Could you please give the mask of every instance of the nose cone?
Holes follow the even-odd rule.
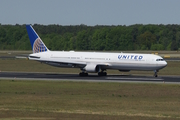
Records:
[[[167,66],[167,62],[165,61],[163,61],[161,65],[162,67],[163,68]]]
[[[164,62],[164,66],[167,66],[167,62],[165,60]]]
[[[158,69],[161,69],[167,66],[167,62],[165,61],[158,61],[157,65]]]

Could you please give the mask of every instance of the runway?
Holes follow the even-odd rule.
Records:
[[[79,81],[96,82],[135,82],[148,83],[146,82],[153,83],[171,83],[180,84],[180,76],[160,76],[156,78],[154,77],[149,76],[131,75],[112,75],[102,76],[100,77],[96,75],[98,74],[90,74],[89,76],[85,77],[79,77],[79,75],[75,74],[61,74],[43,73],[32,73],[14,72],[0,72],[0,79],[15,80],[49,80],[58,81]]]

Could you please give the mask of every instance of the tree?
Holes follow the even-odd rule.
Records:
[[[171,50],[178,50],[178,46],[175,40],[173,40],[171,46]]]
[[[164,46],[161,44],[155,44],[151,45],[151,50],[164,50]]]
[[[108,50],[138,50],[142,49],[143,50],[178,50],[180,47],[180,25],[150,25],[152,24],[146,25],[139,24],[128,26],[120,26],[122,25],[114,26],[105,26],[101,25],[93,26],[79,25],[71,26],[73,25],[68,26],[54,25],[44,25],[34,24],[33,26],[36,31],[42,39],[48,48],[52,50],[101,50],[99,51]],[[4,25],[0,24],[0,50],[31,50],[31,47],[27,33],[25,25]]]
[[[138,38],[138,44],[142,45],[144,47],[142,48],[147,48],[149,50],[152,44],[156,43],[156,36],[150,32],[148,31],[146,31],[146,32],[142,34],[139,36],[138,36],[137,40]]]

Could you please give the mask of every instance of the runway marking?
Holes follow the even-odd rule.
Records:
[[[108,77],[105,79],[109,79],[120,80],[118,79],[123,80],[147,80],[145,81],[149,80],[158,81],[162,81],[164,79],[151,78],[127,78],[113,77]]]

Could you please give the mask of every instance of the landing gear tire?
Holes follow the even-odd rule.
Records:
[[[100,72],[99,71],[98,76],[106,76],[108,74],[105,72]]]
[[[88,73],[82,72],[78,74],[80,75],[78,76],[88,76]]]
[[[159,71],[155,70],[154,73],[154,77],[158,77],[157,72]]]
[[[158,75],[154,75],[154,77],[158,77]]]

